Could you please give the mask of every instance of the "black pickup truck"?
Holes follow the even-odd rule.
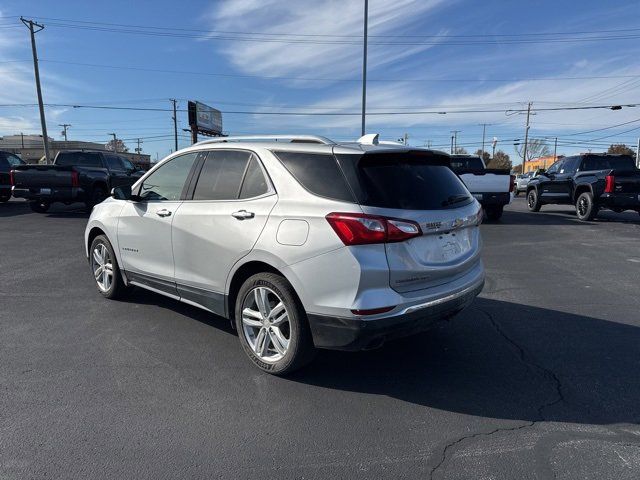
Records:
[[[601,208],[607,208],[617,212],[628,210],[634,210],[640,213],[640,170],[635,166],[634,159],[627,155],[605,154],[583,154],[564,158],[557,161],[545,172],[531,179],[527,186],[527,204],[530,211],[538,212],[543,204],[575,204],[577,216],[580,220],[592,220]]]
[[[120,186],[130,186],[144,174],[124,156],[109,152],[95,151],[64,151],[58,153],[52,165],[24,165],[15,167],[12,171],[13,193],[14,197],[28,199],[33,210],[40,213],[47,212],[51,203],[60,202],[67,204],[83,202],[88,210],[106,198],[112,188]]]
[[[11,192],[10,171],[15,167],[25,163],[17,156],[9,152],[0,151],[0,202],[7,202],[11,196]]]

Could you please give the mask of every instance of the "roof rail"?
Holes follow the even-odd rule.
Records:
[[[330,144],[336,144],[331,140],[323,136],[311,135],[245,135],[241,136],[218,137],[205,140],[196,143],[196,145],[215,143],[254,141],[270,141],[275,142],[282,141],[286,141],[290,143],[307,143]]]

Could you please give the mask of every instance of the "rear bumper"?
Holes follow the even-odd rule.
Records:
[[[474,197],[478,200],[483,207],[492,206],[503,206],[509,204],[511,201],[511,192],[479,192],[477,193],[473,193]]]
[[[640,193],[617,193],[609,194],[605,193],[600,196],[597,202],[598,205],[605,208],[618,208],[625,209],[640,210]]]
[[[343,350],[361,350],[376,347],[388,340],[399,338],[427,330],[439,321],[453,316],[469,305],[481,291],[484,285],[484,272],[472,282],[462,288],[447,295],[421,303],[410,305],[393,316],[375,319],[351,318],[339,318],[307,313],[315,347]]]
[[[28,200],[52,203],[55,202],[80,202],[85,200],[85,192],[83,188],[79,187],[52,187],[49,193],[40,188],[19,188],[13,187],[13,196],[17,198],[23,198]]]

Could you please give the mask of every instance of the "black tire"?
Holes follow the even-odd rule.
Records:
[[[124,283],[114,251],[112,246],[108,239],[105,235],[98,235],[92,242],[89,251],[89,263],[96,286],[100,294],[109,299],[113,299],[122,298],[129,288]],[[96,250],[100,250],[101,244],[108,253],[108,259],[110,260],[112,276],[112,280],[108,288],[102,288],[99,283],[96,273],[96,264],[100,262],[94,256]]]
[[[593,196],[591,192],[582,192],[578,197],[576,201],[576,213],[579,220],[584,221],[589,221],[595,218],[598,213],[599,209],[595,204]]]
[[[49,210],[50,206],[50,204],[46,202],[37,201],[33,201],[29,203],[31,210],[37,213],[45,213]]]
[[[99,185],[93,188],[90,195],[88,200],[85,203],[86,210],[90,213],[94,206],[104,201],[107,197],[107,192],[105,188]]]
[[[315,350],[306,314],[293,288],[286,279],[279,275],[265,272],[256,274],[247,279],[238,292],[235,308],[235,324],[242,347],[246,354],[257,367],[268,373],[276,375],[287,375],[304,366],[312,360],[315,354]],[[275,335],[274,328],[277,324],[275,320],[271,319],[265,321],[264,326],[245,326],[242,314],[245,302],[250,303],[255,300],[255,292],[258,288],[268,292],[268,311],[279,301],[283,302],[288,321],[277,328],[278,332],[287,342],[285,353],[281,354],[277,350],[271,335]],[[263,339],[265,339],[264,358],[260,358],[250,343],[249,338],[255,334],[254,346],[258,349],[258,338],[264,329]],[[266,359],[270,349],[273,359]],[[254,320],[259,325],[263,320]]]
[[[489,206],[485,208],[485,213],[486,215],[488,220],[492,221],[496,221],[500,219],[503,213],[503,208],[505,208],[501,205],[495,205],[493,206]]]
[[[530,211],[534,212],[538,212],[542,205],[536,190],[532,188],[527,194],[527,206]]]

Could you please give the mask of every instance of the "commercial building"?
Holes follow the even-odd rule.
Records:
[[[550,167],[555,161],[563,157],[562,155],[556,156],[551,155],[549,156],[541,157],[530,160],[526,162],[525,167],[525,173],[528,172],[535,171],[539,169],[546,169]]]
[[[25,135],[19,134],[0,137],[0,150],[9,152],[19,155],[26,163],[39,163],[44,160],[44,149],[42,135]],[[106,145],[94,142],[76,141],[57,141],[49,138],[49,149],[52,160],[59,151],[70,150],[92,150],[107,151]],[[128,158],[135,164],[146,170],[150,167],[150,155],[125,152],[117,152]]]

